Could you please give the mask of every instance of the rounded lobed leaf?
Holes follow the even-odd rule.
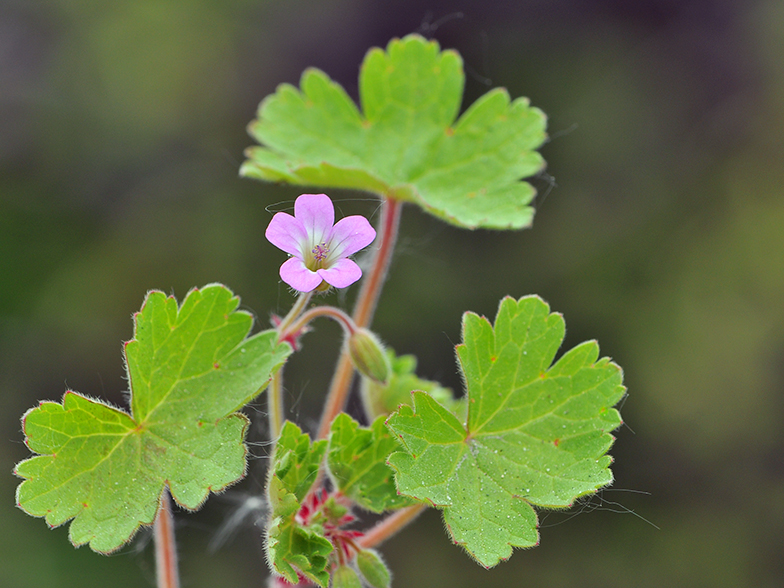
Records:
[[[612,407],[623,397],[622,370],[606,358],[598,359],[598,345],[593,340],[575,347],[551,365],[564,336],[564,323],[560,315],[550,313],[548,305],[536,296],[518,299],[506,298],[501,302],[494,326],[485,318],[466,312],[463,322],[463,343],[456,348],[467,387],[468,417],[465,424],[424,392],[414,392],[414,406],[402,406],[386,423],[402,442],[405,451],[393,453],[387,462],[395,469],[397,488],[402,494],[425,500],[444,510],[444,519],[454,541],[462,545],[481,564],[489,568],[511,555],[512,547],[526,547],[538,544],[537,518],[532,506],[556,508],[570,506],[575,499],[612,482],[608,451],[614,439],[609,433],[622,423],[618,411]]]
[[[494,89],[482,97],[457,120],[465,80],[460,55],[451,50],[441,51],[438,44],[413,34],[401,39],[392,39],[385,50],[377,48],[369,51],[361,67],[360,85],[361,114],[344,90],[321,71],[310,69],[303,74],[299,89],[283,84],[260,104],[257,118],[249,127],[250,134],[263,146],[248,148],[240,174],[258,179],[302,185],[358,189],[401,200],[411,201],[447,222],[466,228],[518,229],[532,224],[534,188],[522,179],[541,171],[545,162],[535,150],[545,141],[545,115],[522,98],[512,101],[504,89]]]
[[[164,487],[168,486],[175,501],[184,508],[197,509],[211,492],[217,492],[244,476],[246,450],[243,440],[248,418],[235,412],[259,393],[291,352],[289,344],[278,344],[275,331],[268,331],[246,338],[253,322],[249,314],[236,310],[239,300],[223,285],[213,285],[191,291],[179,308],[175,299],[156,291],[149,293],[140,312],[136,314],[134,339],[125,345],[126,362],[131,390],[131,414],[68,390],[61,403],[43,402],[22,417],[26,444],[39,455],[18,464],[14,473],[25,479],[17,489],[17,504],[30,515],[45,517],[51,527],[73,519],[68,535],[75,546],[87,543],[98,552],[111,552],[130,539],[140,525],[153,523]]]

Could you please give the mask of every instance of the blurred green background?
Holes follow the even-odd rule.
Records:
[[[398,586],[777,587],[784,585],[784,101],[784,2],[700,0],[416,1],[0,0],[0,471],[0,585],[10,588],[154,586],[154,567],[148,531],[109,558],[69,546],[66,527],[53,530],[14,507],[13,463],[28,457],[18,417],[40,399],[59,400],[66,388],[125,403],[121,342],[132,337],[131,315],[153,287],[183,297],[190,287],[218,281],[228,284],[265,326],[271,312],[286,312],[293,299],[275,273],[283,258],[262,236],[272,212],[289,207],[300,190],[237,178],[256,104],[282,82],[296,83],[304,67],[319,66],[356,97],[358,67],[367,48],[416,31],[462,53],[467,71],[466,105],[493,86],[506,86],[514,97],[524,95],[549,115],[551,141],[543,147],[548,172],[532,181],[540,191],[534,228],[519,233],[467,232],[451,228],[409,206],[404,212],[400,243],[375,322],[376,330],[395,350],[418,355],[421,375],[461,389],[453,354],[464,309],[493,316],[500,297],[538,293],[567,319],[567,347],[592,337],[625,369],[628,392],[614,449],[616,484],[568,512],[542,515],[542,545],[486,572],[447,540],[434,510],[383,547]],[[177,517],[183,587],[265,586],[266,565],[254,516],[224,535],[230,517],[262,491],[266,450],[255,445],[248,478],[195,513]],[[287,370],[288,406],[306,427],[314,427],[340,337],[337,329],[323,321]],[[377,202],[359,193],[332,192],[341,214],[365,214],[377,220]],[[250,439],[263,439],[263,402],[248,409],[256,421]],[[355,290],[326,300],[350,308]]]

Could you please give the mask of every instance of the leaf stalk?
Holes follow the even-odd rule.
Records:
[[[170,496],[168,488],[164,488],[159,509],[154,525],[154,537],[156,564],[157,588],[179,588],[178,562],[174,529],[174,523]]]
[[[423,503],[406,507],[401,509],[383,519],[365,533],[357,542],[359,546],[365,549],[376,546],[396,534],[413,521],[427,508],[427,504]]]
[[[401,201],[385,196],[382,203],[380,226],[378,232],[380,236],[380,244],[370,273],[363,281],[353,314],[354,323],[358,327],[368,327],[372,320],[380,295],[382,287],[389,269],[398,233],[402,207]],[[328,436],[332,421],[344,408],[354,373],[354,368],[349,355],[345,349],[341,354],[330,387],[321,419],[317,437],[322,439]]]

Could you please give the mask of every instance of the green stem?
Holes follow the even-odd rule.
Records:
[[[268,405],[268,418],[271,441],[277,441],[285,419],[284,412],[283,379],[283,365],[271,378],[267,391]],[[301,293],[289,312],[277,326],[279,341],[283,340],[286,336],[297,331],[290,328],[300,316],[312,297],[312,292]]]
[[[168,488],[164,488],[159,509],[154,525],[154,539],[156,559],[157,588],[179,588],[178,564],[171,502]]]
[[[276,442],[280,434],[284,421],[284,411],[283,384],[283,372],[284,366],[281,366],[278,370],[272,377],[268,386],[267,395],[268,393],[268,420],[270,432],[270,439],[274,442]]]
[[[354,324],[358,327],[367,327],[371,322],[391,260],[397,238],[402,207],[402,201],[385,197],[382,204],[381,220],[379,229],[380,243],[370,274],[363,281],[353,315]],[[346,350],[340,356],[325,404],[318,433],[318,438],[324,438],[328,436],[332,421],[344,408],[354,373],[353,365]]]
[[[279,340],[283,340],[288,336],[300,332],[310,321],[319,316],[329,316],[340,323],[347,335],[351,335],[356,329],[353,320],[346,313],[334,307],[326,306],[317,306],[301,315],[297,321],[288,321],[285,330],[279,327]],[[269,396],[268,415],[272,441],[277,440],[284,422],[283,406],[284,402],[282,380],[284,365],[275,373],[270,382],[268,392]]]
[[[288,332],[293,332],[290,328],[291,324],[300,316],[311,299],[313,292],[302,292],[289,312],[281,321],[277,327],[278,332],[282,337],[290,333]]]

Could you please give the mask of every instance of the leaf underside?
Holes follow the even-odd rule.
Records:
[[[30,515],[45,517],[50,527],[58,526],[73,518],[68,535],[74,546],[88,543],[95,552],[112,552],[128,541],[140,525],[153,523],[165,485],[178,505],[191,510],[198,509],[211,492],[218,492],[244,476],[246,464],[243,440],[248,418],[236,412],[266,386],[271,376],[292,351],[288,344],[278,344],[275,331],[265,331],[246,339],[254,319],[247,313],[236,310],[240,300],[222,285],[211,285],[190,292],[179,308],[176,299],[152,290],[135,317],[134,339],[124,345],[131,396],[131,414],[68,390],[60,403],[42,402],[22,417],[27,446],[38,455],[18,464],[14,473],[25,479],[17,489],[17,504]]]
[[[358,189],[416,204],[443,220],[465,228],[517,229],[531,225],[535,190],[529,183],[520,180],[538,172],[545,166],[542,157],[535,150],[545,141],[546,116],[523,98],[511,101],[506,89],[496,88],[480,98],[458,119],[464,84],[462,60],[456,51],[439,51],[439,44],[416,35],[390,41],[386,51],[376,48],[369,51],[361,67],[359,85],[361,112],[342,87],[318,69],[308,69],[303,73],[299,89],[285,83],[260,104],[256,120],[249,125],[249,132],[261,145],[246,150],[247,159],[239,172],[246,177],[298,185]]]
[[[517,300],[506,298],[501,302],[494,326],[485,318],[466,312],[463,322],[463,343],[456,348],[468,391],[468,418],[465,424],[425,393],[414,392],[414,407],[404,405],[386,421],[389,428],[398,436],[406,450],[392,454],[388,462],[396,471],[396,483],[400,493],[424,500],[444,510],[444,520],[454,541],[462,546],[482,565],[488,568],[511,556],[512,548],[538,545],[537,517],[533,507],[566,508],[578,498],[612,482],[607,452],[615,439],[609,434],[622,423],[618,411],[612,407],[623,397],[622,370],[607,358],[598,359],[598,344],[591,340],[572,349],[551,365],[565,334],[562,316],[550,313],[547,304],[535,295]]]

